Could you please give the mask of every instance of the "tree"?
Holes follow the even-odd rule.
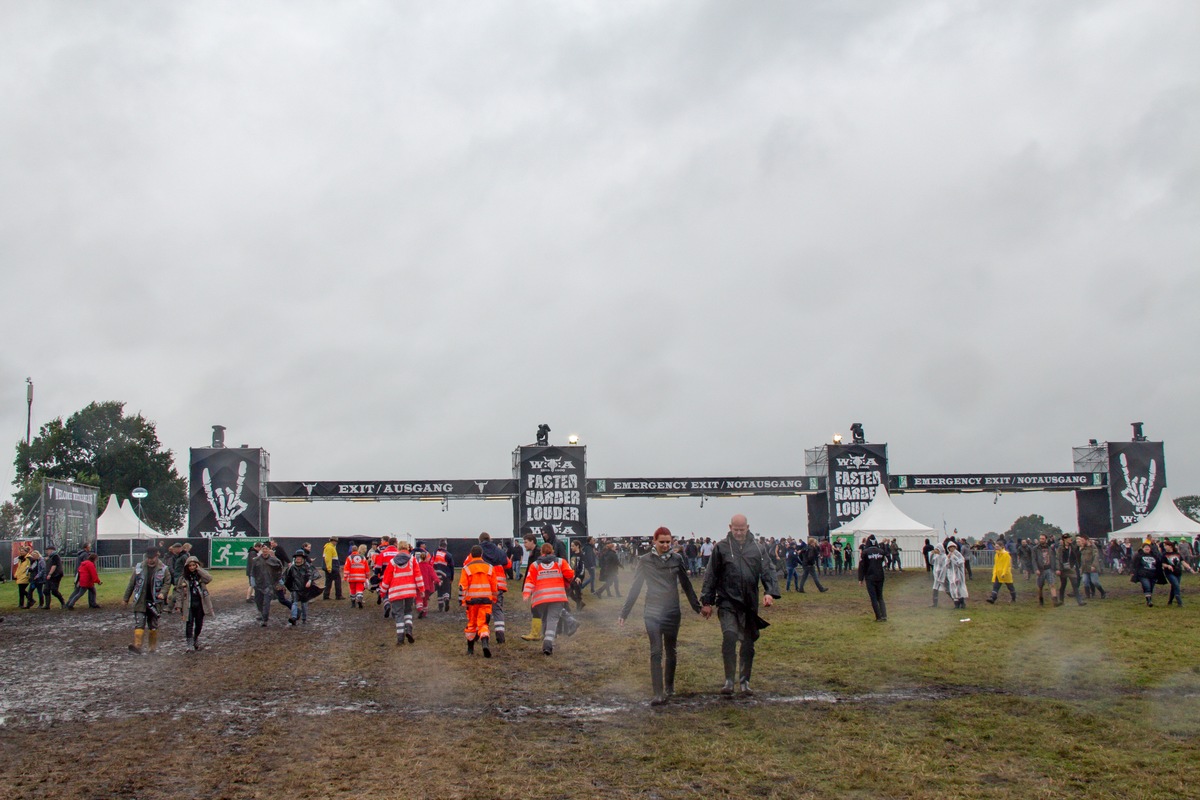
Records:
[[[1190,495],[1181,497],[1175,499],[1175,503],[1178,509],[1193,520],[1200,521],[1200,495]]]
[[[125,416],[123,402],[111,401],[90,404],[63,421],[61,417],[43,425],[30,444],[17,443],[15,465],[17,473],[14,479],[16,503],[22,513],[28,513],[38,499],[43,478],[58,479],[93,485],[100,488],[100,508],[104,507],[111,493],[128,498],[132,489],[141,486],[150,492],[143,504],[143,515],[147,524],[165,532],[178,530],[183,524],[187,509],[187,482],[175,471],[173,452],[161,448],[154,424],[141,415]]]
[[[1005,535],[1006,540],[1030,539],[1036,541],[1039,536],[1044,534],[1049,538],[1059,537],[1063,532],[1060,527],[1046,522],[1043,516],[1038,513],[1017,518]]]
[[[21,538],[26,532],[22,524],[25,516],[15,504],[9,500],[0,505],[0,539],[12,539]]]

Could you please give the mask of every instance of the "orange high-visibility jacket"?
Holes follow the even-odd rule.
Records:
[[[540,558],[531,565],[524,585],[523,596],[527,599],[531,598],[531,605],[536,606],[548,603],[567,601],[566,585],[575,578],[575,573],[565,559],[555,558],[548,563],[542,560],[545,556]]]
[[[501,565],[494,565],[493,570],[496,580],[498,592],[507,592],[507,570],[512,568],[512,563],[511,559],[507,559],[505,564]]]
[[[375,556],[373,566],[383,568],[385,568],[397,554],[398,548],[389,544],[386,548],[380,550]]]
[[[348,582],[359,582],[363,583],[367,582],[369,570],[367,560],[364,556],[356,554],[352,554],[347,557],[344,569],[344,576]]]
[[[395,559],[388,563],[383,575],[380,585],[380,592],[385,593],[389,602],[394,602],[401,599],[412,598],[424,590],[424,583],[419,568],[415,559],[409,557],[403,565],[397,565]]]
[[[459,585],[460,595],[460,602],[466,605],[470,605],[494,602],[497,595],[497,583],[492,566],[479,558],[470,557],[464,562],[461,572]]]

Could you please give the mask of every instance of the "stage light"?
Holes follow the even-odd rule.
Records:
[[[832,439],[832,443],[836,445],[841,444],[843,438],[841,434],[838,433],[833,435]]]
[[[863,444],[866,442],[862,423],[855,422],[850,427],[853,443],[858,444]]]
[[[1093,438],[1092,438],[1088,440],[1089,447],[1090,446],[1094,447],[1099,446],[1099,443],[1097,439]]]
[[[569,435],[567,440],[569,445],[577,445],[579,441],[578,435],[573,434]]]
[[[1131,424],[1133,431],[1133,436],[1132,441],[1137,442],[1143,442],[1148,440],[1143,433],[1143,422],[1133,422]]]
[[[551,430],[550,426],[547,424],[542,424],[538,426],[536,444],[539,446],[548,446],[548,435]]]

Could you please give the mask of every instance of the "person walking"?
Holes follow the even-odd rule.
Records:
[[[344,571],[351,607],[363,608],[363,597],[370,570],[369,564],[365,554],[366,548],[364,544],[356,547],[352,545],[345,561]]]
[[[875,622],[888,622],[886,605],[883,592],[886,574],[885,566],[890,554],[882,545],[878,544],[873,534],[869,535],[859,556],[858,579],[860,585],[865,585],[875,617]]]
[[[682,589],[694,611],[700,613],[701,605],[692,586],[684,559],[671,551],[673,536],[669,529],[660,526],[653,534],[654,551],[640,558],[633,583],[618,619],[619,624],[623,627],[644,585],[647,589],[643,612],[645,628],[650,641],[650,666],[653,696],[650,705],[662,705],[673,695],[677,658],[677,640],[681,619],[678,592]]]
[[[166,602],[168,592],[170,588],[170,568],[160,561],[160,551],[154,547],[146,549],[143,561],[135,566],[123,595],[123,604],[131,604],[134,615],[134,642],[128,646],[130,651],[140,655],[145,652],[144,646],[152,653],[157,650],[158,626],[162,604]]]
[[[1164,572],[1161,557],[1156,553],[1150,540],[1146,540],[1142,545],[1139,551],[1133,558],[1133,572],[1131,580],[1140,583],[1147,607],[1153,607],[1153,596],[1155,585],[1159,582],[1165,582]]]
[[[475,641],[479,640],[484,658],[491,658],[489,623],[491,619],[493,605],[498,593],[498,587],[495,566],[487,562],[481,545],[474,545],[460,570],[459,591],[459,602],[466,612],[466,625],[464,631],[468,655],[474,655]]]
[[[205,619],[214,614],[211,598],[207,586],[212,580],[211,575],[201,567],[199,559],[195,556],[189,556],[184,565],[182,573],[176,585],[185,618],[185,637],[186,647],[198,651],[204,648],[199,639]]]
[[[255,602],[261,627],[267,627],[271,605],[276,596],[277,587],[281,587],[283,568],[282,562],[276,557],[275,550],[268,546],[262,546],[253,567]]]
[[[822,593],[828,590],[819,582],[818,571],[821,561],[821,551],[815,538],[811,536],[801,554],[802,576],[798,585],[798,591],[804,594],[806,581],[811,577],[818,590]]]
[[[932,590],[932,607],[939,607],[939,592],[945,592],[949,597],[948,568],[948,560],[943,546],[939,544],[934,546],[930,561],[933,581]]]
[[[394,618],[397,646],[402,646],[406,640],[411,643],[416,641],[413,634],[413,614],[417,595],[424,592],[424,580],[416,560],[411,557],[410,545],[406,542],[399,542],[396,554],[385,568],[379,588],[380,595],[386,598],[384,605],[384,617],[390,615]]]
[[[426,549],[419,549],[414,553],[424,586],[423,591],[418,594],[415,600],[415,608],[417,612],[417,619],[422,619],[426,617],[430,599],[436,591],[438,580],[437,575],[433,568],[431,560],[431,555]],[[361,596],[359,605],[361,609]]]
[[[926,538],[921,552],[927,572],[932,572],[933,568],[931,560],[931,555],[935,549],[931,543],[929,538]]]
[[[947,562],[948,560],[947,573],[948,593],[953,601],[955,608],[965,608],[968,595],[965,566],[967,561],[959,550],[957,543],[951,542],[948,547]]]
[[[1181,585],[1182,571],[1195,572],[1182,556],[1176,543],[1170,540],[1165,540],[1162,546],[1162,567],[1164,576],[1170,586],[1170,591],[1167,605],[1170,606],[1174,602],[1182,608],[1182,594]]]
[[[331,589],[335,589],[335,599],[339,601],[343,599],[342,590],[342,562],[338,554],[336,537],[330,537],[323,547],[322,555],[326,574],[325,584],[323,592],[323,600],[329,600],[331,596]]]
[[[308,594],[313,584],[313,567],[303,549],[299,549],[294,552],[292,562],[284,572],[283,577],[284,588],[290,593],[291,607],[288,623],[294,626],[298,620],[306,625],[307,620]]]
[[[443,539],[434,552],[432,561],[434,569],[439,578],[439,584],[437,590],[439,611],[449,612],[450,607],[451,592],[455,567],[454,560],[448,549],[448,541]]]
[[[65,608],[65,601],[58,588],[64,575],[62,560],[55,545],[50,544],[46,546],[45,567],[44,605],[40,607],[50,611],[52,597],[60,602],[60,608]]]
[[[1012,556],[1004,545],[1002,538],[999,545],[994,552],[994,561],[992,573],[992,591],[986,600],[987,604],[995,604],[1002,585],[1006,586],[1010,595],[1010,602],[1016,602],[1016,596],[1012,566]]]
[[[28,555],[29,561],[29,604],[27,608],[33,608],[33,594],[37,593],[38,607],[42,607],[45,600],[46,568],[46,563],[37,550],[31,550]]]
[[[796,591],[800,591],[800,578],[796,571],[802,567],[803,552],[798,543],[792,542],[785,552],[785,562],[786,566],[785,581],[785,591],[792,590],[794,582]]]
[[[613,594],[614,588],[616,597],[622,596],[619,590],[619,578],[620,560],[615,543],[607,542],[600,554],[599,561],[599,578],[601,585],[597,593],[597,597]]]
[[[1054,575],[1055,555],[1049,544],[1046,534],[1040,534],[1037,546],[1033,548],[1032,556],[1034,568],[1037,574],[1038,601],[1040,606],[1044,606],[1044,588],[1048,585],[1053,604],[1058,606]]]
[[[1086,536],[1080,535],[1076,540],[1079,547],[1079,559],[1081,575],[1086,596],[1090,599],[1094,598],[1097,591],[1103,601],[1107,595],[1099,580],[1103,558],[1099,549]]]
[[[552,655],[557,633],[558,620],[567,609],[567,586],[575,577],[575,572],[564,558],[556,556],[554,543],[546,542],[542,545],[540,557],[530,565],[523,590],[523,597],[531,602],[532,611],[540,623],[544,655]]]
[[[73,610],[74,604],[82,597],[85,591],[88,596],[88,608],[99,609],[100,605],[96,602],[96,586],[102,584],[96,568],[97,555],[89,552],[86,557],[79,561],[76,568],[76,585],[65,606],[66,610]]]
[[[32,546],[24,545],[18,551],[18,559],[13,574],[14,580],[18,588],[18,608],[22,609],[31,608],[33,600],[32,584],[33,576],[30,567],[36,567],[35,562],[30,557]]]
[[[768,568],[766,555],[751,532],[745,515],[738,514],[731,517],[728,536],[714,547],[701,591],[702,617],[710,619],[715,605],[722,632],[722,654],[725,678],[721,694],[733,695],[735,670],[740,667],[739,683],[741,694],[752,695],[750,684],[756,641],[767,624],[758,614],[759,600],[758,592],[760,583],[764,589],[763,606],[770,607],[781,595],[773,569]]]
[[[1068,580],[1072,587],[1074,598],[1079,606],[1086,605],[1080,592],[1080,555],[1079,548],[1073,543],[1069,534],[1064,533],[1055,552],[1056,556],[1055,564],[1056,574],[1059,578],[1059,594],[1057,605],[1062,605],[1065,601],[1065,591]]]
[[[481,532],[478,538],[483,560],[492,566],[496,582],[496,588],[490,612],[491,617],[489,629],[497,644],[505,644],[506,635],[504,601],[507,591],[507,577],[512,568],[512,562],[504,548],[492,540],[489,533]]]

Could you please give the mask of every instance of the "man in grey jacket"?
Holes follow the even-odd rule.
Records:
[[[734,692],[734,668],[740,666],[740,689],[743,694],[752,694],[749,684],[754,656],[754,643],[767,623],[758,616],[758,587],[761,582],[765,592],[762,605],[769,607],[781,596],[774,571],[765,552],[750,532],[746,516],[738,514],[731,518],[729,535],[714,547],[701,591],[702,615],[707,619],[712,616],[713,605],[717,606],[722,632],[722,652],[726,679],[721,694],[730,695]],[[741,644],[739,663],[737,648],[739,640]]]
[[[283,566],[270,547],[265,546],[260,549],[259,554],[253,561],[254,598],[262,628],[268,625],[271,602],[274,597],[276,587],[282,579]]]

